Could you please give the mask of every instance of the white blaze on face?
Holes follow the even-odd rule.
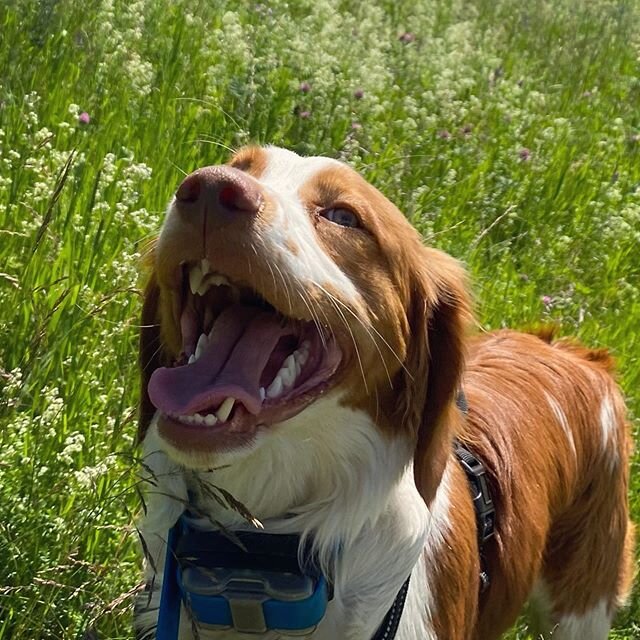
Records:
[[[258,180],[277,204],[275,218],[263,240],[275,249],[275,254],[281,262],[280,267],[283,273],[293,278],[302,285],[313,287],[314,284],[335,291],[340,291],[344,300],[356,305],[361,304],[361,296],[351,280],[324,251],[317,239],[315,230],[305,206],[300,197],[301,188],[317,174],[324,169],[334,167],[346,167],[336,160],[319,157],[302,158],[293,152],[275,147],[267,147],[267,167]]]

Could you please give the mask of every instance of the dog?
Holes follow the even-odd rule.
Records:
[[[149,258],[150,273],[144,296],[140,350],[142,377],[140,427],[147,490],[146,513],[140,526],[146,557],[146,592],[140,596],[135,617],[139,637],[155,638],[168,532],[186,510],[196,514],[203,529],[251,530],[250,520],[274,534],[294,533],[309,544],[333,591],[324,615],[309,636],[316,640],[391,638],[402,640],[493,640],[510,628],[528,601],[537,633],[552,640],[604,640],[632,584],[633,530],[626,496],[631,439],[622,395],[615,382],[610,355],[543,332],[530,334],[507,330],[473,335],[471,307],[464,270],[454,258],[427,246],[398,209],[360,175],[341,162],[323,157],[304,157],[277,147],[247,147],[236,153],[227,165],[202,168],[187,176],[176,191]],[[203,628],[183,605],[179,638],[280,638],[280,632]],[[460,446],[472,457],[485,493],[480,496],[456,450]],[[488,526],[474,506],[479,496],[493,507]],[[395,626],[379,631],[391,616]]]

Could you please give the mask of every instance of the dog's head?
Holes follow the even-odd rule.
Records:
[[[337,161],[318,157],[304,158],[283,149],[249,147],[238,152],[227,165],[203,168],[189,175],[178,188],[152,253],[152,271],[145,295],[141,336],[142,404],[139,435],[143,437],[152,420],[167,453],[186,466],[205,468],[217,464],[228,455],[242,456],[313,405],[318,408],[328,395],[337,396],[341,406],[369,413],[373,425],[389,438],[406,437],[418,448],[420,485],[430,486],[429,476],[440,472],[445,461],[440,453],[462,364],[464,334],[468,311],[463,272],[452,258],[423,246],[418,235],[394,205],[349,167]]]

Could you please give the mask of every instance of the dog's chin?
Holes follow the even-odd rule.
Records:
[[[203,439],[201,433],[195,434],[190,446],[182,439],[176,439],[176,435],[185,434],[185,425],[177,424],[161,412],[157,411],[150,426],[150,431],[156,444],[172,461],[185,468],[196,471],[204,471],[231,465],[249,457],[270,441],[273,435],[285,427],[285,423],[292,425],[298,421],[294,418],[303,417],[305,406],[296,412],[292,410],[288,420],[284,420],[270,425],[259,424],[249,429],[234,434],[216,433],[207,434],[208,438]],[[195,431],[199,427],[192,427]]]
[[[195,471],[205,471],[230,465],[247,457],[259,449],[268,437],[268,432],[258,431],[253,438],[249,439],[244,443],[236,446],[223,448],[208,448],[198,447],[188,448],[180,445],[163,435],[163,431],[160,427],[164,417],[158,410],[151,423],[146,438],[152,438],[158,449],[167,455],[169,459],[183,468]]]

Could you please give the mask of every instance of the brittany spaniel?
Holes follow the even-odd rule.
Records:
[[[492,640],[508,630],[528,600],[538,632],[551,640],[605,640],[615,612],[628,593],[632,577],[633,531],[626,504],[630,439],[624,404],[606,351],[586,349],[575,342],[506,330],[472,337],[470,307],[463,270],[453,258],[423,245],[420,237],[395,206],[347,165],[322,157],[303,158],[285,149],[249,147],[237,152],[227,165],[201,168],[184,179],[170,204],[164,225],[150,255],[151,272],[144,299],[141,341],[142,391],[140,433],[149,488],[141,531],[145,546],[147,590],[135,609],[139,637],[155,638],[168,532],[186,509],[198,513],[207,526],[241,531],[253,517],[267,532],[296,533],[311,543],[334,591],[325,614],[310,637],[319,640],[367,640],[373,637],[409,577],[408,590],[395,635],[398,640]],[[453,450],[461,443],[482,463],[495,509],[495,534],[481,547],[469,480]],[[183,607],[179,638],[281,638],[280,633],[255,634],[200,628]],[[480,589],[481,571],[488,577],[488,588]]]

